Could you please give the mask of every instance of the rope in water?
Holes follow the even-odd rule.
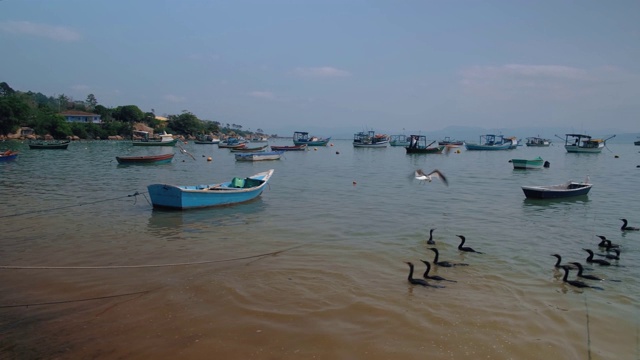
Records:
[[[304,246],[303,244],[284,249],[266,253],[241,257],[225,259],[190,262],[175,263],[157,264],[129,265],[97,266],[19,266],[1,265],[0,270],[80,270],[97,269],[95,270],[104,269],[124,269],[147,268],[176,267],[174,266],[189,266],[206,264],[227,262],[251,259],[275,255]]]
[[[145,194],[136,191],[135,193],[128,195],[113,198],[98,200],[90,202],[83,203],[71,205],[62,206],[58,207],[39,210],[29,211],[25,212],[6,215],[0,215],[0,218],[5,218],[14,217],[33,214],[41,213],[69,208],[95,204],[103,202],[112,201],[124,198],[133,197],[137,200],[137,196],[141,195],[146,198]]]
[[[37,303],[22,304],[6,305],[0,305],[0,308],[6,308],[25,307],[34,306],[55,305],[69,303],[89,301],[100,300],[121,297],[146,294],[154,290],[146,290],[137,292],[121,294],[111,295],[96,297],[79,299],[69,300],[64,300],[47,302]]]

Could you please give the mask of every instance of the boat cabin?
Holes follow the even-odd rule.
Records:
[[[591,136],[582,134],[566,134],[565,142],[565,146],[573,146],[581,148],[592,148],[596,149],[597,148],[604,147],[604,139],[593,139]]]

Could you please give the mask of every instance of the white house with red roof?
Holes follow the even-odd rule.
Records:
[[[69,110],[59,113],[66,118],[67,122],[91,123],[101,123],[101,116],[98,114],[75,110]]]

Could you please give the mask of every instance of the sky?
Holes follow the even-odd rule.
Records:
[[[363,1],[355,0],[233,0],[225,1],[165,0],[0,0],[0,79],[16,90],[40,92],[51,97],[63,94],[82,101],[93,93],[100,104],[109,107],[134,104],[157,115],[179,114],[187,110],[201,119],[241,125],[244,130],[261,130],[270,134],[317,129],[354,131],[373,130],[395,134],[417,129],[426,133],[452,126],[485,128],[564,127],[594,132],[603,131],[640,132],[640,1],[562,0],[448,1],[414,0]]]

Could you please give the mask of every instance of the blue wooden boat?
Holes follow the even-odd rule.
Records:
[[[570,181],[563,184],[547,186],[522,186],[522,190],[527,198],[540,199],[552,199],[572,197],[587,195],[592,187],[592,184],[585,182],[576,182]]]
[[[480,142],[476,144],[472,143],[465,143],[466,150],[509,150],[512,146],[512,141],[503,137],[503,135],[498,135],[489,134],[485,135],[480,135]]]
[[[183,186],[163,184],[152,184],[147,187],[153,207],[158,208],[165,208],[186,210],[190,209],[221,206],[236,204],[246,202],[255,199],[262,193],[274,171],[275,170],[271,169],[267,171],[258,173],[252,176],[245,178],[234,177],[229,181],[216,184]]]
[[[8,150],[0,154],[0,162],[11,161],[16,159],[18,155],[18,152],[16,151]]]
[[[296,131],[293,136],[293,141],[294,145],[298,145],[317,146],[326,146],[332,137],[324,138],[310,137],[308,132],[304,132]]]

